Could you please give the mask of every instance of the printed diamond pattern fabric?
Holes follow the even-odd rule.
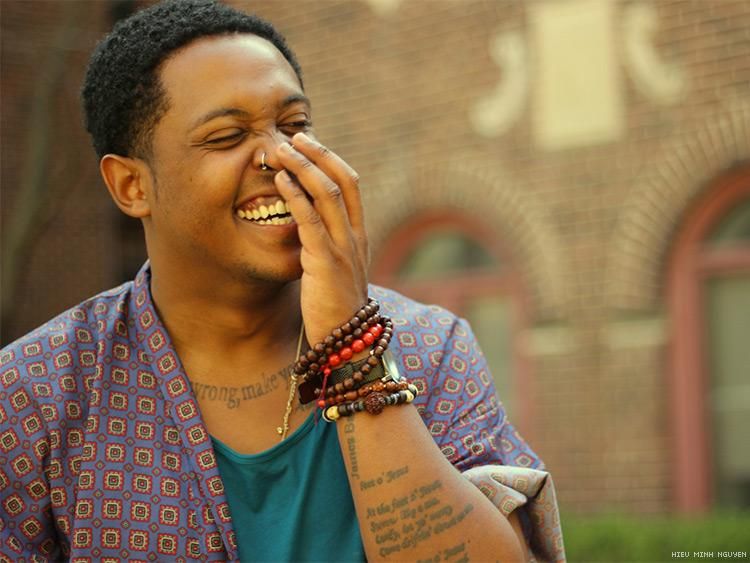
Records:
[[[213,448],[188,379],[154,308],[149,289],[150,271],[146,263],[134,281],[98,295],[59,316],[0,351],[0,553],[6,561],[66,558],[79,563],[107,560],[224,560],[237,558],[234,530]],[[389,290],[372,285],[371,294],[380,301],[384,312],[393,318],[397,336],[391,348],[403,371],[421,390],[416,405],[435,442],[461,472],[479,465],[500,464],[542,469],[542,463],[505,418],[484,359],[467,324],[440,307],[422,305]]]

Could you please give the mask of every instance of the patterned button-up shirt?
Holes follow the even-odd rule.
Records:
[[[150,271],[147,263],[134,281],[98,295],[69,310],[0,351],[0,554],[12,561],[69,558],[73,561],[137,560],[236,560],[237,548],[229,509],[210,438],[188,378],[155,309],[150,292]],[[506,419],[484,359],[466,322],[439,307],[422,305],[389,290],[372,285],[370,294],[380,301],[383,312],[394,320],[395,330],[391,348],[401,370],[422,392],[415,402],[427,428],[446,457],[461,471],[480,465],[499,464],[538,468],[542,464]]]

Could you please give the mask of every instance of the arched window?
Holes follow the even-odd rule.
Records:
[[[700,511],[715,506],[727,508],[750,508],[750,349],[750,168],[744,168],[721,179],[689,213],[676,239],[670,263],[668,289],[673,338],[671,349],[671,387],[675,455],[676,508],[686,511]]]
[[[373,263],[372,276],[374,282],[394,289],[419,301],[442,306],[468,320],[486,357],[500,397],[510,417],[525,433],[529,434],[528,368],[519,350],[518,336],[525,323],[525,307],[519,273],[513,266],[512,255],[500,244],[498,233],[479,219],[451,209],[430,211],[412,217],[390,235]]]

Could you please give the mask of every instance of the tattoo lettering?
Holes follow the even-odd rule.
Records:
[[[438,563],[442,561],[450,561],[453,563],[466,563],[469,561],[465,546],[465,541],[453,547],[439,551],[433,556],[426,559],[417,560],[417,563]],[[460,557],[453,559],[456,555],[460,555]]]
[[[438,493],[443,486],[441,481],[436,480],[431,483],[414,489],[410,494],[393,498],[390,503],[383,502],[367,509],[366,517],[369,521],[370,530],[375,534],[375,543],[380,546],[379,555],[385,557],[404,550],[411,549],[457,525],[473,510],[473,504],[466,504],[461,510],[456,510],[453,506],[442,503]],[[461,549],[457,546],[438,554],[431,561],[445,560],[461,553],[466,548],[461,544]],[[394,470],[394,479],[404,474]]]
[[[356,442],[354,434],[355,427],[353,420],[349,419],[344,426],[344,432],[348,435],[346,439],[346,445],[350,463],[351,475],[352,479],[359,479],[357,455],[356,450]]]
[[[365,490],[376,487],[385,483],[387,484],[392,482],[402,476],[408,474],[409,470],[409,466],[404,466],[394,470],[384,472],[379,477],[360,482],[360,490]]]
[[[262,380],[242,387],[220,386],[213,385],[192,381],[191,384],[196,398],[201,401],[217,401],[225,403],[227,408],[231,409],[235,409],[239,407],[242,401],[247,401],[259,398],[276,390],[281,382],[285,382],[288,389],[289,384],[289,374],[292,367],[288,366],[283,370],[271,375],[262,374]]]

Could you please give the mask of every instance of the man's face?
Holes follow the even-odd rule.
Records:
[[[149,200],[151,213],[145,224],[152,261],[169,260],[172,266],[190,273],[205,272],[213,276],[286,282],[299,278],[301,274],[299,242],[296,225],[286,216],[271,222],[249,220],[253,210],[263,214],[280,200],[273,181],[275,170],[259,170],[260,155],[266,153],[265,162],[276,169],[275,148],[301,130],[309,132],[311,118],[309,105],[291,66],[271,43],[254,35],[245,34],[204,38],[190,44],[170,57],[161,68],[161,79],[170,107],[154,129],[152,167],[156,188]],[[285,211],[280,207],[273,214]]]

